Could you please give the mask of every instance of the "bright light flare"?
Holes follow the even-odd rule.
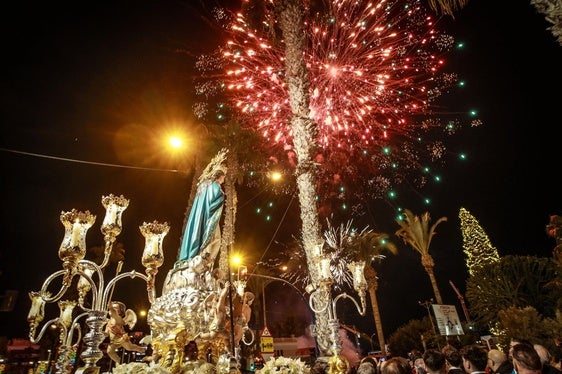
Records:
[[[282,179],[282,173],[281,173],[277,171],[274,171],[270,173],[270,179],[275,182],[276,182]]]
[[[231,257],[231,264],[237,267],[241,265],[243,261],[243,257],[239,254],[233,254]]]
[[[184,143],[182,139],[178,136],[171,136],[168,141],[169,145],[173,148],[175,149],[179,149],[182,148]]]

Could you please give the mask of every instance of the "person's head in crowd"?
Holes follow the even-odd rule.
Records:
[[[356,370],[356,374],[376,374],[376,365],[369,361],[361,361],[361,362]]]
[[[539,356],[533,345],[523,344],[520,343],[513,346],[511,350],[512,352],[512,358],[514,369],[517,374],[538,374],[542,372],[542,364]]]
[[[507,355],[503,352],[499,350],[495,349],[491,349],[488,353],[488,365],[493,372],[497,371],[501,364],[508,360]]]
[[[538,344],[534,344],[533,346],[538,355],[543,365],[548,364],[546,365],[550,364],[552,357],[550,353],[547,348],[542,345]]]
[[[459,349],[457,349],[452,346],[447,346],[443,348],[442,353],[444,354],[446,361],[450,367],[462,368],[462,358]]]
[[[475,372],[484,372],[486,368],[488,359],[487,352],[481,347],[477,345],[469,345],[462,347],[460,351],[465,372],[469,374]]]
[[[425,374],[426,372],[423,361],[423,357],[422,353],[418,350],[414,349],[408,354],[409,358],[409,363],[414,372],[418,374]]]
[[[379,364],[379,360],[376,358],[372,356],[367,356],[363,358],[362,358],[360,362],[361,363],[370,363],[376,368]]]
[[[446,372],[446,360],[444,354],[443,354],[437,350],[433,349],[429,349],[424,352],[422,356],[426,372],[433,374],[438,374]]]
[[[523,338],[517,337],[512,337],[510,340],[509,346],[508,357],[511,361],[512,357],[512,353],[513,347],[517,344],[525,344],[531,347],[533,347],[533,344],[528,340]]]
[[[412,368],[409,363],[407,359],[402,357],[393,357],[381,363],[380,372],[382,374],[412,374]]]

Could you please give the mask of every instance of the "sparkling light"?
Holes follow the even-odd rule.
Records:
[[[304,58],[308,69],[310,104],[310,116],[317,126],[318,151],[313,160],[320,165],[317,190],[321,200],[334,197],[342,200],[359,194],[363,198],[386,197],[389,191],[399,185],[422,187],[430,178],[423,176],[422,167],[439,162],[447,152],[442,137],[457,133],[461,125],[454,111],[445,111],[437,99],[464,85],[454,73],[446,71],[445,55],[454,47],[463,47],[436,28],[437,21],[424,10],[422,0],[385,0],[375,3],[362,0],[332,0],[328,10],[307,15],[305,25],[307,45]],[[217,76],[220,83],[207,82],[198,86],[198,93],[207,97],[222,91],[236,116],[241,116],[243,123],[258,131],[273,148],[286,156],[277,158],[279,163],[294,168],[294,151],[292,147],[291,111],[285,73],[285,46],[277,29],[273,2],[264,2],[264,9],[252,9],[260,2],[246,1],[248,8],[261,15],[260,22],[254,22],[255,17],[243,11],[237,14],[228,26],[229,40],[221,49],[221,56],[203,56],[197,64],[205,76]],[[480,123],[473,111],[463,114],[477,127]],[[346,192],[339,190],[345,181]],[[404,183],[413,176],[411,183]]]
[[[442,82],[436,75],[445,64],[440,54],[453,47],[453,38],[441,35],[435,28],[435,21],[423,11],[420,2],[414,1],[405,6],[403,1],[383,1],[376,3],[352,0],[333,0],[332,13],[311,19],[305,28],[309,42],[305,57],[310,75],[310,104],[311,116],[319,126],[318,141],[323,148],[346,148],[382,146],[391,142],[394,134],[404,134],[419,125],[411,117],[425,113],[432,103],[443,91],[443,86],[456,82],[456,76]],[[226,87],[235,107],[251,121],[269,141],[277,143],[290,143],[291,136],[289,96],[285,80],[284,51],[282,43],[274,46],[263,31],[253,29],[243,14],[239,13],[232,27],[232,36],[223,55],[228,60]]]
[[[183,142],[181,138],[176,136],[172,136],[171,138],[170,136],[169,142],[170,146],[177,149],[177,148],[181,148],[183,144]]]

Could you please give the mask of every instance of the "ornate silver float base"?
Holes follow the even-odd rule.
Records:
[[[82,352],[80,356],[86,366],[77,369],[76,374],[98,374],[101,368],[95,365],[103,356],[103,352],[98,348],[105,338],[103,330],[107,322],[107,311],[91,311],[86,320],[89,330],[83,337],[83,341],[86,345],[86,349]]]

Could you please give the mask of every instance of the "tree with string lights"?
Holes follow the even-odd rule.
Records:
[[[497,249],[492,244],[484,230],[474,216],[468,212],[465,208],[461,207],[459,211],[459,215],[463,240],[463,250],[466,256],[466,262],[469,274],[469,275],[473,275],[478,268],[486,264],[498,262],[500,258]]]

